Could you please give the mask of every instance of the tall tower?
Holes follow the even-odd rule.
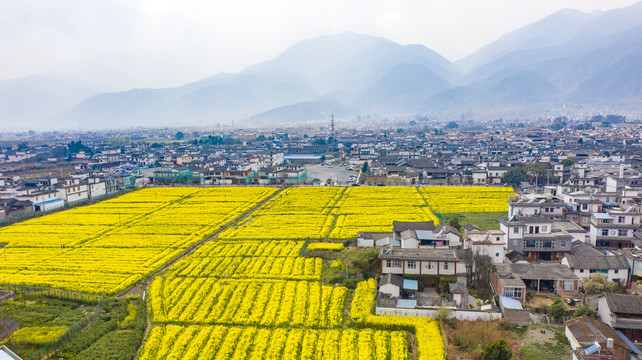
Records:
[[[334,117],[332,113],[331,119],[330,136],[329,140],[329,144],[332,145],[335,143],[336,143],[335,136],[335,126]]]

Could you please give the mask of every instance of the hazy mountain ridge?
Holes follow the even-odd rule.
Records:
[[[588,14],[573,10],[561,10],[539,21],[507,34],[454,64],[423,45],[402,45],[383,38],[352,33],[320,37],[296,43],[271,60],[256,64],[236,74],[220,74],[175,88],[133,90],[89,96],[81,86],[59,85],[54,81],[41,81],[40,89],[20,84],[22,79],[0,82],[0,116],[15,122],[27,117],[35,125],[47,119],[50,127],[103,127],[107,126],[202,125],[220,121],[287,122],[322,120],[332,114],[350,117],[360,114],[459,114],[471,110],[488,115],[506,108],[516,114],[522,109],[544,109],[561,105],[619,105],[637,108],[642,102],[642,2],[626,8]],[[29,99],[39,92],[39,106],[29,103],[38,113],[16,111],[16,96]],[[58,88],[70,90],[51,93]]]

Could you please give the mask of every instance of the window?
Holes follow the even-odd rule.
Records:
[[[574,289],[574,280],[564,280],[563,283],[563,290],[569,291],[573,291]]]
[[[619,269],[614,269],[614,274],[618,274],[619,273]]]
[[[409,261],[405,264],[407,265],[407,269],[412,270],[416,269],[416,262],[414,261]]]
[[[580,269],[579,271],[580,273],[584,273],[584,269]]]
[[[401,267],[401,264],[399,260],[386,260],[386,267],[391,268],[396,268]]]
[[[582,204],[582,210],[587,210],[588,208],[587,204]]]
[[[560,244],[560,245],[562,248],[565,247],[565,241],[562,240]]]
[[[520,233],[519,232],[519,228],[518,227],[514,227],[513,229],[513,233],[516,234]]]
[[[619,236],[623,237],[628,236],[628,231],[625,229],[619,229],[618,232],[618,236]]]
[[[608,236],[608,229],[602,229],[602,236]]]
[[[501,255],[498,253],[497,252],[495,256],[498,257]]]
[[[505,296],[513,298],[521,298],[522,296],[522,288],[514,287],[509,287],[505,288]]]
[[[444,270],[448,270],[448,265],[450,265],[446,262],[445,264],[444,262]]]
[[[547,230],[547,226],[542,226],[542,232],[546,232]]]
[[[623,216],[619,216],[618,219],[618,223],[622,224],[625,223],[625,217]]]

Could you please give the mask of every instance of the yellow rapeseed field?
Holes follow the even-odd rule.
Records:
[[[112,294],[123,290],[180,254],[188,247],[237,217],[274,192],[275,188],[151,188],[137,191],[90,206],[81,207],[36,218],[0,229],[0,243],[7,243],[0,255],[0,283],[21,284],[60,288],[82,292]]]

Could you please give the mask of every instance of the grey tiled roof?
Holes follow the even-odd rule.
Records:
[[[613,313],[642,315],[642,296],[635,295],[615,294],[606,294],[606,300],[610,310]],[[623,319],[618,319],[618,321]]]
[[[575,269],[601,269],[605,270],[612,269],[628,269],[629,265],[625,257],[621,255],[612,256],[602,255],[566,255],[570,268]]]

